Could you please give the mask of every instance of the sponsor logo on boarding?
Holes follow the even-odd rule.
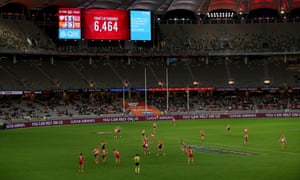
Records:
[[[20,128],[26,127],[26,124],[24,123],[18,123],[14,124],[8,124],[6,127],[7,129]]]
[[[168,120],[173,119],[173,116],[159,116],[159,119],[162,120]],[[155,116],[155,118],[156,118],[156,117]]]
[[[140,113],[143,115],[154,115],[154,112],[148,111],[144,111]]]
[[[80,119],[76,120],[72,120],[71,119],[70,124],[80,124],[91,123],[95,123],[95,119]]]

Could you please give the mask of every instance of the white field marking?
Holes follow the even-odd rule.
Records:
[[[247,149],[252,150],[259,151],[263,151],[275,153],[282,153],[294,155],[299,155],[300,153],[291,152],[281,151],[276,151],[265,149],[257,148],[249,147],[249,146],[248,144]],[[224,144],[216,143],[210,143],[206,141],[205,144],[208,144],[216,146],[230,147],[239,149],[245,146],[237,146]],[[173,137],[164,137],[167,139],[178,140],[179,142],[181,138],[178,137],[178,139]],[[194,141],[196,140],[192,141],[192,143],[194,142],[198,143],[200,141]],[[191,143],[186,143],[189,144]],[[189,142],[191,142],[190,140]],[[200,144],[199,146],[201,146]]]
[[[95,134],[108,134],[113,132],[103,132],[99,131],[101,132],[95,132]]]

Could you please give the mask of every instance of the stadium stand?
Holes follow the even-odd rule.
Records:
[[[293,37],[299,37],[299,31],[295,28],[295,24],[284,24],[279,24],[210,24],[192,25],[186,24],[182,25],[168,24],[164,24],[160,25],[163,41],[167,42],[165,48],[175,51],[182,51],[182,49],[190,49],[196,51],[209,51],[209,52],[230,50],[234,52],[250,52],[273,51],[277,52],[292,51],[298,51],[300,46],[299,39]]]
[[[145,75],[146,81],[148,87],[159,87],[158,83],[161,79],[166,83],[166,71],[168,71],[168,83],[169,87],[182,87],[193,86],[192,82],[197,79],[202,87],[228,87],[228,80],[234,79],[235,83],[235,87],[260,87],[264,86],[263,81],[270,78],[273,87],[291,87],[296,86],[299,82],[294,78],[298,76],[298,71],[289,70],[289,64],[281,60],[274,59],[262,57],[248,57],[245,61],[245,57],[232,58],[225,60],[226,57],[220,57],[211,57],[208,61],[204,58],[190,59],[192,58],[178,58],[170,64],[167,60],[152,59],[110,60],[93,60],[91,64],[88,59],[74,60],[57,59],[51,62],[51,60],[19,59],[15,63],[10,60],[2,60],[0,73],[2,74],[1,82],[2,86],[0,88],[3,90],[21,90],[24,88],[30,90],[49,90],[57,88],[70,89],[99,88],[122,88],[123,81],[127,80],[131,88],[141,88],[145,86]]]
[[[25,121],[36,121],[56,119],[69,119],[82,117],[87,118],[119,116],[123,116],[122,104],[122,97],[120,93],[103,93],[71,93],[47,94],[35,95],[29,94],[21,96],[1,96],[1,107],[0,118],[6,121],[7,123]],[[184,92],[170,93],[169,102],[169,110],[166,112],[166,93],[150,93],[148,97],[148,103],[163,112],[165,112],[169,115],[208,113],[247,113],[270,112],[298,112],[300,108],[300,102],[299,93],[274,91],[272,93],[260,91],[246,92],[217,91],[208,93],[204,92],[189,92],[189,102],[187,105],[187,93]],[[143,98],[141,94],[137,94],[127,101],[138,102]],[[129,112],[129,115],[134,115]]]
[[[46,3],[30,0],[26,1],[17,1],[0,2],[0,118],[10,123],[20,121],[38,121],[52,119],[69,119],[81,117],[96,117],[133,115],[132,112],[124,111],[122,103],[146,102],[164,114],[185,114],[231,112],[253,113],[258,112],[298,112],[300,107],[299,89],[300,77],[300,13],[298,0],[280,1],[250,1],[246,4],[242,1],[200,1],[192,0],[188,3],[180,1],[167,1],[161,0],[139,1],[135,0],[114,2],[90,1],[53,1]],[[59,7],[68,7],[111,9],[143,9],[152,11],[152,41],[102,40],[66,40],[58,39],[58,22],[57,11]],[[148,89],[146,97],[144,89]]]
[[[15,49],[21,51],[38,51],[41,49],[53,49],[54,47],[49,38],[35,23],[35,22],[27,20],[1,20],[0,23],[0,34],[1,34],[0,38],[2,43],[1,46],[2,47],[10,48]]]

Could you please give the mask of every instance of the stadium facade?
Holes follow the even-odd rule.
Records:
[[[96,0],[84,1],[80,0],[60,1],[36,1],[32,0],[24,1],[12,0],[10,1],[0,1],[1,18],[0,23],[0,88],[3,100],[8,100],[4,96],[13,94],[28,99],[44,94],[48,99],[57,93],[63,99],[78,98],[77,93],[85,100],[87,94],[101,99],[102,103],[113,97],[119,100],[120,108],[106,113],[124,113],[128,102],[142,102],[153,105],[163,112],[178,111],[186,112],[192,109],[198,111],[214,111],[238,109],[251,111],[271,109],[275,107],[265,105],[273,99],[277,109],[281,112],[293,107],[296,111],[299,107],[298,99],[300,86],[300,0],[191,0],[187,1],[179,0],[119,0],[101,1]],[[151,40],[109,39],[59,39],[59,19],[58,12],[59,8],[71,8],[105,10],[141,10],[151,12]],[[259,108],[261,94],[266,95],[266,99]],[[239,101],[244,103],[238,107],[228,104]],[[73,113],[83,114],[88,110],[84,108]],[[178,106],[177,100],[185,101],[183,107]],[[211,104],[219,99],[228,103]]]

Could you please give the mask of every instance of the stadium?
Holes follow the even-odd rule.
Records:
[[[255,179],[299,179],[300,141],[299,121],[300,113],[300,0],[70,0],[66,1],[62,0],[0,0],[0,141],[2,145],[0,152],[4,157],[0,161],[0,179],[94,179],[98,178],[115,179]],[[103,140],[107,143],[107,162],[95,164],[92,151]],[[144,154],[141,148],[141,130],[146,130],[148,137],[153,134],[153,138],[149,146],[151,154]],[[184,140],[193,150],[195,163],[187,164],[188,154],[180,150],[180,140]],[[133,156],[138,153],[141,157],[141,174],[134,173]],[[85,161],[84,173],[77,172],[79,153],[84,153]],[[117,166],[114,161],[113,149],[118,149],[121,154],[121,163]],[[157,140],[164,141],[164,156],[156,152]],[[121,126],[121,136],[114,136],[114,128]],[[200,130],[205,130],[205,140],[201,140]],[[152,129],[153,123],[158,124],[157,132]],[[286,137],[288,141],[280,142],[281,137]],[[246,143],[244,129],[248,130]]]

